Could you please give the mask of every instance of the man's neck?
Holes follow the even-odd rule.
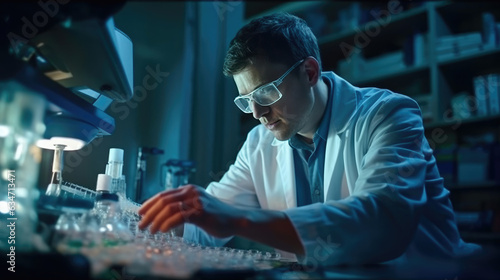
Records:
[[[323,118],[324,113],[326,109],[326,107],[328,100],[328,95],[329,89],[326,83],[320,78],[317,84],[313,87],[314,101],[313,109],[312,109],[309,122],[311,125],[303,131],[300,132],[299,135],[305,142],[310,144],[313,143],[313,139],[314,135],[318,128]]]

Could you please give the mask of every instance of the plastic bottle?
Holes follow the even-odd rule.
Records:
[[[126,189],[125,178],[122,173],[123,167],[123,157],[124,153],[123,149],[112,148],[109,150],[108,163],[106,169],[105,174],[109,175],[112,178],[110,191],[119,195],[122,199],[126,199]]]
[[[119,199],[119,207],[121,211],[120,218],[123,223],[128,226],[131,232],[135,234],[137,231],[137,223],[139,219],[137,212],[137,204],[128,199],[126,195],[126,184],[125,177],[122,173],[123,168],[123,164],[124,150],[117,148],[111,148],[109,151],[108,163],[106,166],[106,174],[111,177],[111,183],[110,192],[118,195]]]
[[[118,196],[115,194],[111,195],[111,182],[112,178],[108,175],[104,174],[98,174],[98,177],[96,186],[96,190],[97,194],[95,200],[95,205],[92,213],[96,215],[99,220],[101,220],[109,210],[112,204],[118,201]]]
[[[96,215],[99,221],[99,228],[101,245],[107,247],[121,245],[130,242],[133,236],[129,229],[128,224],[123,223],[119,201],[119,196],[111,191],[112,185],[112,177],[106,174],[99,174],[98,177],[96,189],[97,193],[95,207],[92,212]]]

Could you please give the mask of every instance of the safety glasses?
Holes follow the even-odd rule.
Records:
[[[274,81],[270,83],[261,86],[256,89],[248,94],[238,96],[234,100],[234,102],[240,110],[241,110],[245,113],[252,113],[252,107],[251,102],[253,101],[261,106],[269,106],[275,103],[280,100],[282,96],[281,92],[277,88],[283,81],[288,74],[305,60],[301,60],[296,63],[284,73],[281,77]]]

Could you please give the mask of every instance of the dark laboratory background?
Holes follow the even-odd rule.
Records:
[[[134,96],[126,102],[112,104],[106,111],[115,121],[116,129],[111,135],[98,138],[80,150],[65,153],[63,180],[94,190],[98,173],[104,173],[109,148],[124,149],[124,173],[126,177],[128,196],[140,203],[163,189],[166,161],[174,159],[193,162],[197,167],[189,172],[189,182],[203,186],[214,180],[219,180],[232,163],[248,132],[258,121],[240,112],[233,103],[237,90],[232,79],[222,76],[222,64],[228,44],[241,26],[255,17],[279,11],[287,11],[306,20],[318,38],[325,72],[331,69],[355,85],[383,87],[412,97],[420,104],[428,138],[452,199],[463,238],[468,241],[499,244],[500,240],[500,55],[500,7],[496,2],[410,1],[386,1],[364,2],[342,1],[309,1],[275,2],[271,1],[143,2],[125,2],[114,16],[115,26],[129,36],[133,45]],[[43,192],[50,181],[53,151],[44,150],[38,187]],[[137,173],[141,173],[141,191],[137,192]]]

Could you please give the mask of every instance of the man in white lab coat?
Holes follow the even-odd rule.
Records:
[[[224,73],[234,78],[240,95],[234,101],[243,112],[250,113],[262,123],[250,132],[234,163],[220,181],[211,183],[206,190],[192,185],[159,194],[145,203],[139,212],[144,217],[139,225],[143,228],[151,224],[151,231],[165,231],[186,222],[184,239],[208,245],[223,245],[233,236],[238,235],[294,254],[304,263],[329,265],[373,263],[391,261],[407,261],[424,257],[449,258],[464,256],[480,249],[477,245],[463,243],[458,233],[451,203],[427,141],[418,104],[407,96],[376,88],[357,88],[332,72],[321,72],[321,62],[316,38],[302,19],[286,14],[273,14],[253,21],[241,29],[231,43],[224,64]]]

